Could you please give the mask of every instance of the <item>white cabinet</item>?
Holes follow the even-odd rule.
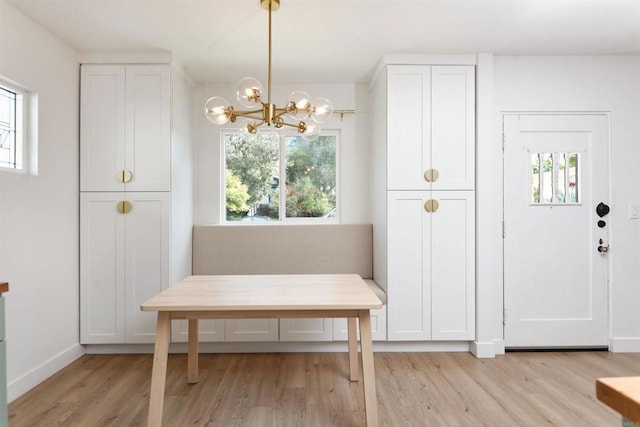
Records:
[[[170,69],[168,65],[98,65],[90,64],[81,66],[81,148],[81,191],[169,191],[171,186],[170,98],[171,94]]]
[[[169,65],[83,64],[81,68],[80,143],[80,236],[81,343],[89,344],[154,343],[156,314],[140,312],[140,304],[170,285],[171,249],[171,78]]]
[[[387,317],[387,310],[386,306],[381,307],[383,308],[370,310],[372,333],[372,339],[375,341],[386,341],[387,339],[386,331]],[[341,318],[333,319],[333,341],[344,341],[348,340],[348,334],[347,319]],[[358,338],[359,336],[359,326],[358,328]]]
[[[313,318],[307,319],[303,318],[293,319],[283,319],[279,320],[280,334],[280,341],[333,341],[333,322],[336,320],[329,318]]]
[[[374,228],[374,278],[387,292],[387,337],[388,341],[473,340],[475,336],[475,73],[473,65],[387,65],[372,87],[373,188],[372,217]]]
[[[229,319],[224,320],[225,334],[225,341],[232,342],[250,342],[273,341],[278,341],[278,319]]]
[[[170,224],[170,194],[166,192],[138,193],[86,192],[81,194],[81,239],[80,250],[81,312],[81,343],[154,343],[156,313],[140,311],[140,304],[169,286]],[[128,202],[127,208],[123,212],[123,202]]]
[[[456,189],[469,190],[474,188],[475,144],[474,95],[475,89],[474,66],[416,66],[394,65],[387,68],[387,188],[391,190],[452,190]]]
[[[388,195],[388,244],[387,248],[389,285],[388,294],[388,336],[390,341],[430,340],[469,340],[474,338],[475,299],[474,276],[474,237],[475,233],[474,216],[474,193],[470,191],[390,191]]]

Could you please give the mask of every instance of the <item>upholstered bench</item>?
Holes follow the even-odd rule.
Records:
[[[194,226],[193,238],[193,275],[243,274],[293,274],[352,273],[359,274],[382,301],[386,305],[386,293],[373,279],[373,245],[371,224],[272,225],[233,225]]]

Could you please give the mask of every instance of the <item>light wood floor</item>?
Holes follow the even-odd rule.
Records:
[[[477,359],[467,353],[375,353],[375,362],[379,415],[382,426],[621,426],[621,417],[595,398],[595,380],[599,377],[640,375],[640,354],[614,354],[606,352],[533,352],[529,353],[512,353],[492,359]],[[364,426],[363,392],[360,384],[348,382],[348,361],[346,353],[287,353],[283,354],[201,354],[200,359],[200,382],[194,385],[186,384],[186,355],[169,355],[164,416],[164,425],[259,426]],[[145,425],[152,363],[152,355],[86,355],[9,405],[10,426],[132,426]]]

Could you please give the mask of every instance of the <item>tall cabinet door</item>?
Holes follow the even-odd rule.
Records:
[[[430,142],[431,138],[430,123],[430,94],[431,66],[414,66],[394,65],[388,67],[387,72],[387,188],[391,190],[421,190],[430,189],[430,183],[425,179],[424,174],[430,167],[431,161]]]
[[[473,191],[432,191],[429,199],[435,201],[431,205],[431,213],[425,212],[430,226],[429,238],[426,244],[430,246],[427,252],[431,254],[429,276],[432,306],[431,311],[432,340],[471,340],[475,338],[475,199]]]
[[[431,163],[430,168],[437,173],[432,179],[431,190],[471,190],[475,188],[475,70],[473,66],[433,66],[431,72]]]
[[[170,283],[169,259],[170,253],[170,192],[154,192],[152,193],[126,193],[126,200],[130,203],[131,209],[129,213],[125,214],[126,292],[126,314],[127,326],[126,343],[151,343],[155,341],[156,318],[156,312],[142,312],[139,305],[168,287]]]
[[[131,178],[125,185],[126,191],[170,191],[171,156],[170,141],[170,68],[166,65],[126,65],[126,152],[124,169],[131,172]]]
[[[387,291],[388,341],[431,340],[431,298],[429,273],[431,268],[431,247],[428,243],[430,238],[430,216],[425,213],[424,206],[430,192],[408,191],[388,191],[387,220],[387,262],[388,276]]]
[[[123,343],[125,339],[125,246],[124,241],[125,217],[117,211],[117,204],[125,198],[123,193],[87,193],[80,194],[80,235],[81,239],[80,246],[81,318],[80,326],[81,344],[104,343]]]
[[[81,191],[123,191],[124,189],[119,173],[123,170],[125,163],[125,67],[121,65],[83,65],[81,69],[80,150],[80,187]]]

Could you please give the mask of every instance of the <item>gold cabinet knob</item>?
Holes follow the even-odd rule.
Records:
[[[439,204],[437,200],[433,199],[430,199],[425,202],[424,207],[427,212],[432,213],[437,211],[439,207]]]
[[[117,205],[117,209],[119,213],[123,214],[127,214],[128,213],[132,210],[132,206],[130,202],[126,201],[119,201]]]
[[[424,173],[424,177],[427,182],[436,182],[439,176],[439,172],[435,169],[429,169]]]
[[[132,175],[131,171],[127,170],[122,170],[118,172],[118,182],[123,183],[127,183],[131,181],[132,179]]]

